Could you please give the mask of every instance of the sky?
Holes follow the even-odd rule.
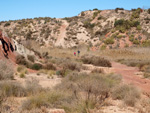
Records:
[[[16,20],[21,19],[31,18],[38,17],[42,17],[61,18],[68,17],[77,16],[80,12],[88,10],[92,10],[95,8],[99,9],[100,10],[109,9],[113,9],[117,8],[117,7],[126,9],[128,10],[140,7],[141,8],[143,8],[144,5],[146,8],[150,8],[150,0],[0,0],[0,21]]]

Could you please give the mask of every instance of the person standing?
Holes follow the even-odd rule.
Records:
[[[76,56],[76,52],[74,52],[74,56]]]
[[[77,53],[78,51],[78,57],[80,55],[80,51],[78,49]]]

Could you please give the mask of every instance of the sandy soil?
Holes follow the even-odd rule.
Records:
[[[61,79],[63,78],[58,78],[58,77],[54,75],[54,76],[50,78],[49,79],[47,75],[43,74],[38,75],[35,73],[31,73],[29,74],[28,74],[24,77],[26,78],[21,78],[18,76],[15,77],[16,80],[24,85],[26,84],[26,80],[30,79],[34,79],[38,81],[39,82],[39,86],[40,85],[44,88],[52,88],[58,84],[61,83]]]

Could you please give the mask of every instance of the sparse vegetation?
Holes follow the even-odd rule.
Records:
[[[38,63],[34,63],[31,68],[35,70],[39,70],[42,69],[42,64]]]
[[[30,109],[40,108],[41,106],[45,106],[53,108],[62,108],[68,113],[76,112],[81,113],[88,111],[91,109],[94,109],[97,105],[98,104],[100,105],[104,103],[105,100],[109,97],[109,93],[111,88],[116,86],[120,81],[121,80],[119,76],[117,75],[112,75],[106,76],[94,74],[92,76],[87,74],[83,74],[73,73],[64,78],[64,79],[61,84],[60,84],[53,90],[45,92],[43,92],[35,96],[30,97],[28,100],[23,103],[22,107],[25,109],[32,110]],[[85,97],[80,93],[83,92],[84,92],[86,96]]]
[[[14,78],[14,72],[12,64],[6,60],[0,60],[0,80],[10,80]]]
[[[96,66],[110,67],[111,67],[111,64],[109,60],[96,56],[84,55],[81,57],[81,61],[82,59],[83,63],[88,64],[92,64]]]
[[[27,55],[27,57],[29,61],[34,62],[35,60],[33,55]]]
[[[106,49],[106,45],[102,45],[101,48],[101,50],[105,50]]]
[[[135,107],[136,103],[138,106],[146,106],[145,103],[140,103],[141,100],[140,93],[134,86],[126,84],[126,79],[129,75],[132,79],[131,83],[135,84],[133,78],[139,78],[139,85],[142,84],[147,85],[150,78],[150,53],[149,49],[150,43],[148,30],[149,18],[147,15],[150,11],[143,10],[139,8],[131,11],[124,10],[123,8],[117,8],[114,10],[101,11],[97,9],[93,9],[93,11],[81,12],[81,16],[70,17],[62,19],[51,18],[47,17],[43,18],[26,19],[13,21],[4,21],[0,22],[0,29],[10,37],[14,38],[17,49],[14,55],[11,56],[12,52],[8,52],[8,58],[3,59],[3,53],[0,57],[0,76],[0,112],[11,112],[12,108],[16,112],[36,113],[41,112],[45,113],[52,109],[62,109],[67,113],[94,113],[104,111],[100,108],[107,108],[107,105],[111,104],[109,100],[114,101],[114,106],[116,100],[119,100],[117,106],[120,110],[120,103],[124,102],[127,106]],[[143,113],[147,110],[148,112],[150,103],[146,102],[148,108],[144,107],[139,112]],[[73,53],[78,51],[80,50],[80,55],[74,56]],[[22,45],[27,48],[22,51],[22,47],[19,46]],[[64,36],[64,41],[59,39]],[[55,45],[62,45],[59,47],[55,47]],[[114,74],[116,73],[122,73],[122,75]],[[13,65],[11,64],[11,60],[13,61]],[[16,44],[17,41],[20,44]],[[23,55],[19,55],[20,52]],[[19,106],[21,102],[22,106]],[[15,63],[16,59],[17,66]],[[122,76],[123,76],[123,83],[122,80]],[[17,55],[15,60],[15,55]],[[143,89],[148,87],[144,87]]]
[[[130,106],[134,106],[136,102],[140,97],[140,93],[135,87],[127,85],[122,85],[118,87],[113,91],[112,96],[114,99],[120,99],[124,101],[125,103],[126,104]]]
[[[112,38],[108,38],[103,42],[108,45],[109,44],[114,44],[114,39]]]

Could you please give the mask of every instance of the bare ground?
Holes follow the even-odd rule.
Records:
[[[137,73],[141,73],[140,72],[137,67],[130,67],[123,64],[118,63],[116,62],[112,62],[112,67],[114,72],[118,74],[121,74],[123,78],[123,82],[128,84],[132,84],[138,87],[143,91],[144,91],[144,93],[148,95],[149,97],[150,95],[150,80],[142,77],[139,75],[137,75]]]

